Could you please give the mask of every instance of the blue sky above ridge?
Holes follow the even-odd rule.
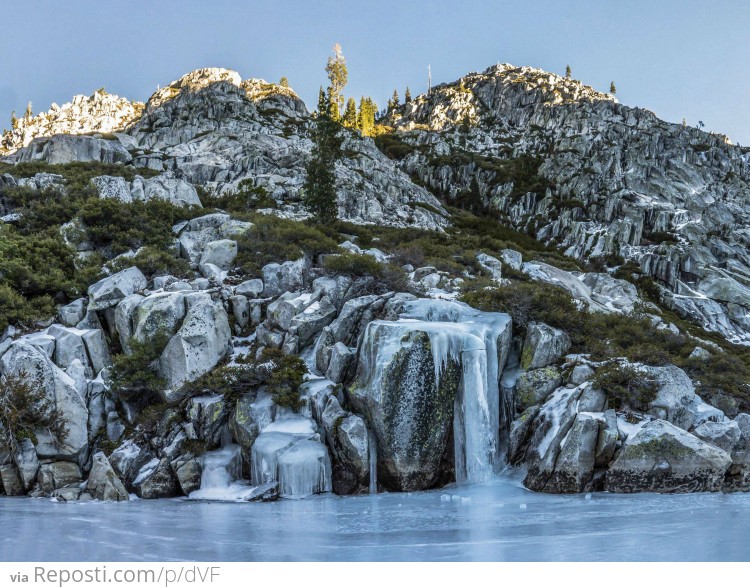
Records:
[[[21,2],[0,0],[0,19],[6,24],[0,45],[0,128],[9,126],[11,110],[20,114],[31,100],[35,113],[70,100],[74,94],[89,94],[103,85],[110,93],[145,101],[155,89],[196,68],[214,66],[235,69],[243,76],[277,81],[284,74],[308,105],[314,105],[319,85],[326,83],[324,66],[333,42],[341,43],[349,66],[348,96],[371,95],[382,107],[395,86],[401,95],[408,84],[415,95],[426,88],[428,63],[432,68],[433,83],[452,81],[470,71],[481,71],[499,61],[537,67],[562,74],[569,63],[575,78],[604,92],[614,80],[621,103],[648,108],[670,122],[705,123],[705,130],[724,133],[743,144],[750,144],[750,42],[750,2],[728,0],[719,7],[692,0],[605,2],[593,0],[468,1],[396,2],[346,2],[337,0],[268,2],[173,0],[115,3],[87,0]]]

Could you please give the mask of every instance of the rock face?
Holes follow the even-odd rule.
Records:
[[[362,343],[356,383],[351,399],[356,411],[365,415],[368,427],[374,432],[377,444],[378,481],[386,487],[407,491],[432,487],[445,480],[451,460],[458,481],[476,481],[491,475],[501,460],[499,453],[499,367],[505,364],[510,338],[510,320],[507,315],[478,312],[463,304],[443,301],[416,300],[395,304],[389,311],[402,320],[392,321],[376,320],[367,325]],[[454,440],[453,448],[448,441],[452,429]]]
[[[91,180],[98,192],[100,198],[113,198],[122,202],[145,201],[156,199],[167,201],[177,206],[202,206],[195,187],[185,180],[175,177],[174,172],[167,172],[158,176],[148,179],[138,176],[130,183],[121,177],[105,176],[98,176]]]
[[[176,390],[186,382],[194,380],[216,366],[221,359],[228,353],[231,347],[231,332],[226,311],[220,303],[213,302],[209,297],[202,296],[191,302],[181,327],[168,343],[159,360],[160,371],[171,390]]]
[[[144,499],[167,498],[177,496],[180,492],[180,486],[176,476],[168,459],[164,458],[146,465],[133,483],[136,493],[139,497]]]
[[[653,367],[648,366],[639,368],[653,379],[658,388],[657,395],[650,405],[650,413],[683,429],[689,429],[693,423],[694,417],[692,406],[696,396],[692,382],[685,372],[675,366]]]
[[[643,426],[625,445],[607,474],[606,487],[611,492],[688,492],[717,491],[721,489],[726,471],[732,462],[730,455],[725,451],[709,444],[665,421],[655,420]]]
[[[527,328],[527,332],[523,347],[523,352],[521,358],[521,366],[527,369],[545,368],[560,359],[569,350],[571,343],[568,334],[558,329],[553,328],[543,323],[530,323]]]
[[[12,156],[11,160],[19,163],[35,161],[44,161],[50,164],[65,164],[78,161],[83,162],[91,161],[112,164],[122,164],[132,162],[132,157],[128,151],[117,139],[113,140],[89,136],[55,135],[48,138],[39,138],[32,140],[28,146],[21,149]]]
[[[103,279],[90,286],[88,290],[89,300],[89,310],[99,310],[114,306],[121,300],[128,296],[138,292],[146,288],[147,284],[147,280],[140,270],[135,267],[131,267]]]
[[[305,212],[296,204],[304,178],[304,163],[311,149],[309,113],[303,103],[291,89],[255,79],[242,81],[237,72],[214,68],[194,71],[164,87],[150,98],[139,121],[128,130],[136,163],[160,169],[164,161],[193,184],[205,185],[221,192],[235,189],[242,180],[249,179],[282,205],[282,214],[295,218],[304,218]],[[375,147],[372,141],[347,132],[344,141],[345,159],[336,169],[339,192],[339,217],[357,222],[434,228],[446,225],[445,212],[439,202],[428,192],[415,184]]]
[[[560,372],[555,368],[549,367],[532,370],[521,375],[518,379],[516,387],[516,404],[518,409],[522,411],[531,406],[542,402],[555,390],[559,387],[562,382],[562,378]]]
[[[750,169],[745,148],[733,145],[725,136],[663,121],[647,110],[622,106],[613,95],[601,93],[574,80],[533,68],[501,64],[441,86],[390,112],[389,118],[404,146],[399,168],[418,177],[421,182],[455,199],[470,192],[474,181],[482,201],[508,225],[534,233],[538,239],[560,246],[569,255],[583,260],[617,254],[637,264],[663,288],[662,296],[679,313],[735,341],[749,341],[748,238]],[[583,285],[627,307],[631,293],[596,281]]]

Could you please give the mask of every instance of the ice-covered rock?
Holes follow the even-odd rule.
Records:
[[[330,460],[326,446],[318,441],[310,440],[300,440],[282,453],[278,459],[278,478],[281,497],[296,499],[304,498],[313,494],[331,492],[331,467]]]
[[[502,461],[499,451],[500,408],[499,377],[507,355],[510,338],[510,317],[497,313],[483,313],[461,303],[431,300],[414,300],[401,303],[393,310],[399,318],[395,321],[377,320],[367,325],[361,346],[356,388],[352,391],[351,400],[356,411],[364,415],[377,440],[378,480],[388,487],[401,490],[413,490],[434,487],[445,474],[441,461],[446,453],[449,434],[453,430],[456,479],[460,482],[476,482],[492,474]]]

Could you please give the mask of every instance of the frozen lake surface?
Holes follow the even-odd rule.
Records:
[[[0,559],[9,561],[201,560],[205,561],[364,560],[562,561],[567,560],[750,560],[750,494],[628,495],[599,494],[563,496],[536,494],[522,488],[518,480],[506,477],[481,485],[418,493],[352,497],[325,495],[300,501],[284,500],[269,504],[203,502],[180,499],[107,503],[56,503],[46,499],[0,498]]]

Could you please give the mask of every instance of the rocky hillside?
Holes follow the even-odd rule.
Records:
[[[99,89],[90,96],[76,95],[71,102],[61,105],[53,104],[50,109],[35,116],[18,118],[15,127],[4,134],[0,140],[0,155],[12,154],[19,149],[25,147],[33,140],[39,137],[48,137],[59,134],[82,135],[97,133],[106,134],[121,131],[139,118],[143,109],[143,103],[135,102],[107,93],[104,89]]]
[[[398,132],[391,138],[391,152],[402,169],[451,202],[461,202],[473,196],[507,224],[563,249],[568,256],[615,267],[629,261],[629,270],[654,278],[666,303],[677,312],[736,342],[750,342],[750,228],[750,149],[732,145],[726,137],[662,121],[649,111],[620,105],[612,95],[599,93],[579,82],[536,69],[503,64],[435,88],[429,96],[421,96],[390,114],[390,122]]]
[[[13,153],[8,159],[14,162],[43,161],[60,164],[76,161],[99,161],[109,163],[127,163],[157,171],[170,171],[195,185],[220,193],[236,190],[241,182],[249,180],[255,188],[263,188],[286,216],[302,219],[307,216],[300,203],[300,189],[304,180],[304,162],[310,151],[310,115],[305,105],[292,90],[257,79],[242,80],[236,72],[215,68],[195,70],[157,91],[143,109],[129,110],[122,99],[98,94],[85,103],[86,108],[65,108],[64,119],[79,117],[77,125],[68,126],[46,113],[21,127],[24,139],[16,139],[17,130],[3,139]],[[441,204],[430,192],[416,185],[374,146],[373,141],[348,132],[344,145],[345,158],[337,167],[340,218],[355,222],[438,229],[447,224],[446,213]],[[89,136],[80,136],[90,130],[100,133]],[[119,106],[108,111],[103,104]],[[37,138],[28,144],[31,133]]]
[[[127,104],[97,92],[90,101],[112,103],[105,132],[91,103],[78,109],[79,123],[38,124],[28,142],[6,134],[8,155],[0,166],[0,493],[55,497],[58,501],[188,496],[193,499],[272,500],[329,492],[413,491],[485,480],[509,465],[526,470],[525,485],[532,490],[565,493],[600,490],[623,492],[749,491],[750,480],[750,353],[746,343],[747,154],[718,137],[658,120],[652,113],[625,107],[577,82],[528,68],[496,67],[444,86],[388,113],[390,131],[373,140],[344,129],[344,158],[336,164],[339,220],[325,226],[308,219],[300,198],[313,121],[293,90],[219,69],[196,70],[160,90],[130,118]]]

